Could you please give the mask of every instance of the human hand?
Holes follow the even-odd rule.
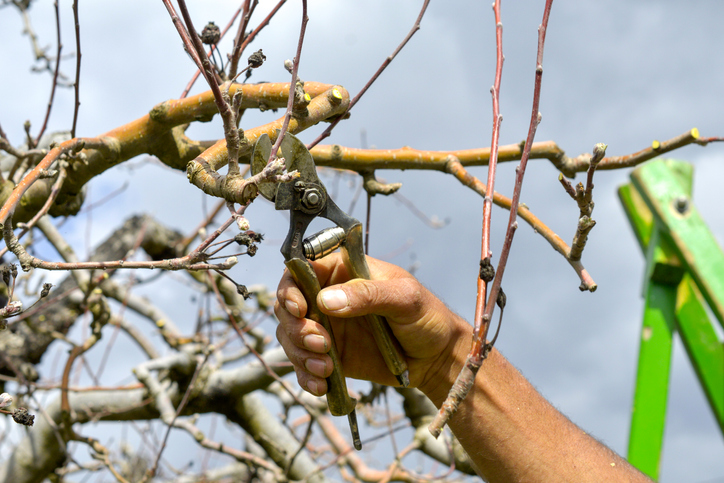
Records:
[[[312,263],[322,288],[317,299],[320,310],[329,316],[345,376],[396,386],[396,380],[385,364],[366,321],[363,316],[370,313],[385,316],[407,359],[411,386],[418,387],[429,396],[439,388],[446,394],[450,386],[445,384],[457,375],[456,356],[467,351],[471,329],[467,323],[451,311],[410,274],[397,266],[369,258],[368,262],[373,280],[350,279],[340,254],[333,254]],[[275,313],[280,322],[277,331],[277,337],[295,368],[300,385],[315,395],[324,395],[327,391],[326,379],[333,371],[331,358],[327,355],[331,342],[330,336],[320,324],[304,317],[307,311],[307,302],[287,270],[278,287]]]
[[[329,316],[345,376],[391,385],[398,383],[386,366],[363,316],[369,313],[385,316],[406,357],[412,387],[417,387],[440,408],[465,361],[471,342],[472,328],[403,269],[387,263],[367,258],[373,280],[351,280],[340,255],[333,254],[312,264],[322,287],[317,299],[320,310]],[[650,481],[621,458],[572,423],[545,400],[535,389],[500,353],[493,349],[468,394],[449,421],[450,427],[473,461],[476,471],[487,481]],[[326,378],[332,373],[332,362],[327,353],[331,344],[330,336],[320,324],[305,318],[307,303],[287,270],[279,284],[275,312],[280,322],[277,337],[295,368],[300,385],[311,393],[321,396],[327,392]]]

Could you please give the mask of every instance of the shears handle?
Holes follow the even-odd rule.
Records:
[[[374,314],[369,314],[365,317],[371,329],[376,343],[389,369],[403,387],[409,387],[409,373],[406,361],[399,343],[392,332],[388,322],[384,317]],[[371,276],[364,252],[363,247],[362,224],[356,224],[347,231],[346,240],[341,249],[345,265],[350,275],[354,278],[370,280]]]
[[[319,309],[317,302],[317,296],[321,288],[317,276],[308,260],[297,258],[290,258],[285,263],[296,283],[302,292],[307,302],[307,317],[321,324],[329,334],[331,338],[331,347],[328,353],[333,363],[333,373],[326,379],[328,385],[327,402],[331,414],[335,416],[348,416],[355,449],[361,449],[361,445],[355,410],[356,400],[349,395],[345,378],[341,371],[341,363],[329,317]]]

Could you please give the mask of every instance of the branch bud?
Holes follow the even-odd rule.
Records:
[[[507,301],[507,297],[502,288],[500,286],[499,291],[496,299],[496,303],[501,310],[505,307]]]
[[[593,166],[597,165],[605,155],[607,147],[607,145],[603,143],[597,143],[593,149],[593,154],[590,163]]]
[[[257,68],[262,66],[263,62],[266,60],[266,56],[263,53],[261,48],[259,50],[250,55],[248,59],[248,63],[249,67],[253,68]]]
[[[12,414],[13,419],[16,423],[27,426],[33,426],[35,416],[30,414],[26,408],[17,408]]]
[[[495,270],[491,263],[490,258],[486,257],[480,261],[480,273],[479,275],[482,280],[488,283],[494,279],[495,275]]]
[[[242,284],[236,284],[237,292],[240,295],[246,300],[251,296],[246,286]]]
[[[6,265],[2,267],[2,278],[4,283],[9,287],[11,282],[10,267]]]
[[[245,217],[240,215],[241,216],[236,217],[236,222],[238,227],[240,231],[245,231],[249,230],[250,226],[249,222]]]
[[[202,30],[201,35],[201,39],[204,44],[209,45],[216,45],[219,41],[221,36],[219,27],[213,22],[209,22]]]

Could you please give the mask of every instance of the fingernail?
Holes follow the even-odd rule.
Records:
[[[285,303],[285,307],[287,311],[296,317],[301,317],[301,313],[298,304],[292,301],[286,299]]]
[[[304,347],[311,351],[319,353],[325,353],[328,351],[326,341],[324,337],[320,335],[311,334],[307,335],[303,338],[303,343]]]
[[[326,290],[321,292],[321,299],[323,304],[327,309],[331,311],[335,311],[340,310],[348,306],[348,299],[346,294],[343,290],[337,289],[330,290]]]
[[[307,359],[305,362],[305,367],[309,373],[320,377],[324,377],[326,369],[326,364],[323,360],[315,359]]]
[[[306,385],[309,392],[310,392],[315,395],[319,395],[319,391],[317,382],[314,380],[309,380]]]

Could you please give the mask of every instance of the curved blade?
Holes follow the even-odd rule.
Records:
[[[299,171],[301,180],[305,182],[319,182],[314,163],[313,158],[307,149],[304,143],[291,133],[286,133],[279,150],[278,156],[285,158],[286,172]],[[267,134],[262,134],[257,140],[254,146],[251,163],[252,174],[256,175],[266,167],[272,148],[271,140]],[[280,188],[287,191],[293,189],[292,187],[269,182],[259,184],[259,192],[268,200],[275,201],[277,197],[277,192]],[[281,206],[276,209],[289,209],[292,207]]]
[[[319,180],[313,158],[303,142],[293,134],[287,133],[281,145],[282,156],[285,156],[287,169],[289,171],[297,170],[301,174],[299,179],[307,183],[313,182],[319,184]]]
[[[286,159],[286,167],[288,172],[298,171],[300,175],[298,179],[306,184],[315,184],[321,186],[316,170],[313,158],[306,147],[304,143],[291,133],[287,133],[284,138],[280,146],[281,154]],[[286,183],[278,185],[277,194],[275,200],[275,208],[278,210],[289,210],[294,208],[294,189],[295,183]]]
[[[262,171],[266,165],[271,152],[272,146],[269,136],[266,134],[262,134],[257,140],[254,146],[251,163],[252,174],[255,175]],[[260,183],[258,188],[263,197],[273,202],[275,198],[278,186],[278,183]]]

